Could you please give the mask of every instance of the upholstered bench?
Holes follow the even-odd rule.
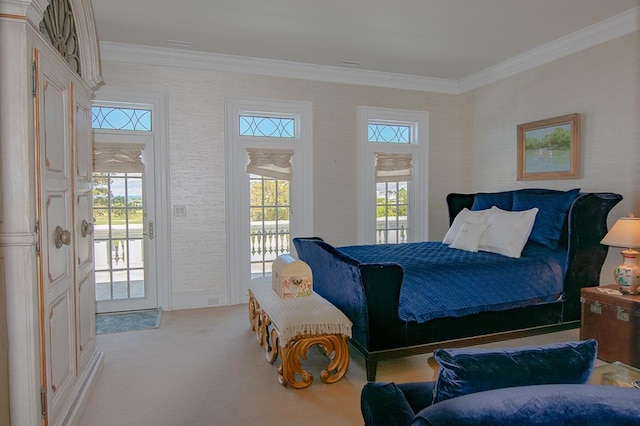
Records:
[[[252,280],[249,290],[249,318],[251,327],[256,333],[259,344],[264,348],[267,361],[274,364],[279,354],[282,362],[277,369],[278,381],[284,386],[288,385],[296,389],[307,388],[313,381],[313,375],[302,368],[301,359],[306,359],[309,348],[318,344],[330,359],[329,365],[321,373],[320,378],[325,383],[334,383],[344,376],[348,369],[349,363],[348,340],[351,336],[352,323],[342,312],[325,299],[315,293],[309,296],[287,299],[282,299],[273,291],[270,278]]]

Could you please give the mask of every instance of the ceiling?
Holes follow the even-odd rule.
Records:
[[[246,57],[339,67],[343,66],[367,70],[455,80],[461,79],[640,5],[639,0],[335,0],[92,0],[99,37],[101,41],[160,47],[176,48],[175,41],[192,45],[188,50]]]

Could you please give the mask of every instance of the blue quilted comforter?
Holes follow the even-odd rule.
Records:
[[[486,311],[496,311],[554,301],[562,297],[566,253],[565,249],[551,250],[533,243],[528,243],[519,259],[486,252],[470,252],[451,248],[439,242],[420,242],[403,244],[342,246],[339,250],[362,263],[394,262],[403,267],[404,275],[400,294],[399,315],[402,320],[421,322],[443,317],[458,317]]]

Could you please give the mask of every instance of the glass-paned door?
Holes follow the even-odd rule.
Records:
[[[100,254],[96,259],[96,297],[97,301],[145,297],[144,280],[143,200],[142,193],[143,173],[94,173],[94,187],[95,251]]]
[[[114,162],[111,171],[108,160],[94,170],[93,181],[94,251],[95,255],[95,292],[98,312],[112,312],[156,308],[157,304],[157,290],[154,260],[155,256],[153,208],[153,172],[148,169],[153,167],[153,162],[145,163],[143,158],[153,158],[151,144],[138,144],[126,150],[127,144],[96,143],[96,153],[125,158],[133,152],[132,161],[124,160],[125,164]]]
[[[407,225],[408,203],[408,182],[402,181],[400,182],[385,182],[376,184],[376,231],[376,244],[395,244],[407,242]]]
[[[250,174],[250,227],[251,249],[251,278],[266,276],[271,276],[271,271],[272,262],[281,254],[290,253],[291,238],[289,217],[290,213],[290,200],[289,181],[276,179]]]

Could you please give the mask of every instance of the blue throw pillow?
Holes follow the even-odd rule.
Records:
[[[369,382],[363,388],[361,394],[361,410],[364,420],[365,425],[378,425],[401,426],[409,425],[415,415],[404,394],[393,382],[389,383]]]
[[[483,210],[490,209],[493,205],[503,210],[510,211],[512,210],[513,200],[513,191],[505,191],[507,192],[483,193],[478,193],[474,195],[474,201],[471,208],[472,211]]]
[[[486,349],[439,349],[434,352],[434,357],[440,367],[434,393],[433,403],[464,395],[488,390],[519,386],[550,384],[584,384],[589,382],[595,364],[597,352],[597,340],[591,340],[538,346],[528,346],[512,348]]]
[[[516,191],[513,196],[513,211],[519,211],[528,210],[534,207],[539,208],[529,240],[545,246],[553,250],[558,249],[558,244],[566,218],[567,213],[573,202],[579,195],[580,189],[575,189],[568,191],[543,191],[539,192],[528,190]]]

